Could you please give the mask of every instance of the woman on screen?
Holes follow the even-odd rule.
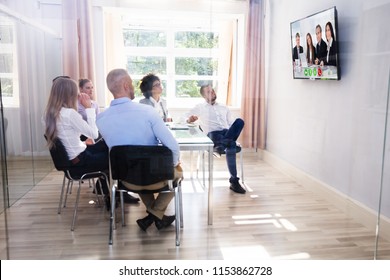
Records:
[[[329,65],[336,66],[337,64],[337,46],[334,33],[334,30],[331,22],[326,22],[325,32],[327,43],[327,54],[324,60],[324,65]]]
[[[313,44],[312,38],[310,33],[307,33],[306,38],[307,47],[306,58],[308,65],[311,65],[315,63],[316,54],[315,53],[315,48]]]

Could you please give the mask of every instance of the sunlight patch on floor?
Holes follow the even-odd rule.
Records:
[[[235,224],[238,225],[263,224],[272,224],[277,228],[284,228],[288,230],[289,231],[297,231],[297,229],[288,219],[282,218],[281,214],[276,213],[274,214],[265,214],[243,215],[238,215],[232,216],[232,220],[233,219]]]

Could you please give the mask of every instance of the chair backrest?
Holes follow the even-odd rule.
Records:
[[[164,146],[150,146],[128,145],[122,146],[115,146],[111,148],[110,153],[111,175],[113,180],[122,180],[136,185],[145,186],[166,180],[170,180],[174,178],[174,171],[172,150]]]
[[[52,148],[50,148],[50,152],[55,168],[59,171],[64,171],[69,169],[72,165],[70,161],[69,160],[67,152],[64,146],[59,138],[55,138],[54,144]],[[45,138],[46,140],[46,135]]]

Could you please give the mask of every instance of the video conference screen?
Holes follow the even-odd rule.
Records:
[[[339,61],[337,19],[337,13],[336,6],[290,23],[291,33],[292,56],[293,76],[294,79],[330,80],[340,80]]]

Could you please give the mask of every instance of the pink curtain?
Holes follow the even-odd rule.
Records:
[[[246,46],[246,53],[244,71],[244,77],[241,115],[245,122],[245,126],[240,138],[241,144],[247,148],[256,148],[265,149],[265,88],[264,83],[265,71],[264,62],[265,64],[264,53],[264,24],[263,20],[264,16],[262,0],[250,0],[249,4]]]
[[[91,10],[92,8],[89,0],[68,0],[62,1],[63,9],[63,59],[64,75],[68,75],[73,79],[77,80],[80,78],[88,78],[94,81],[95,77],[95,72],[92,29],[92,19]]]

